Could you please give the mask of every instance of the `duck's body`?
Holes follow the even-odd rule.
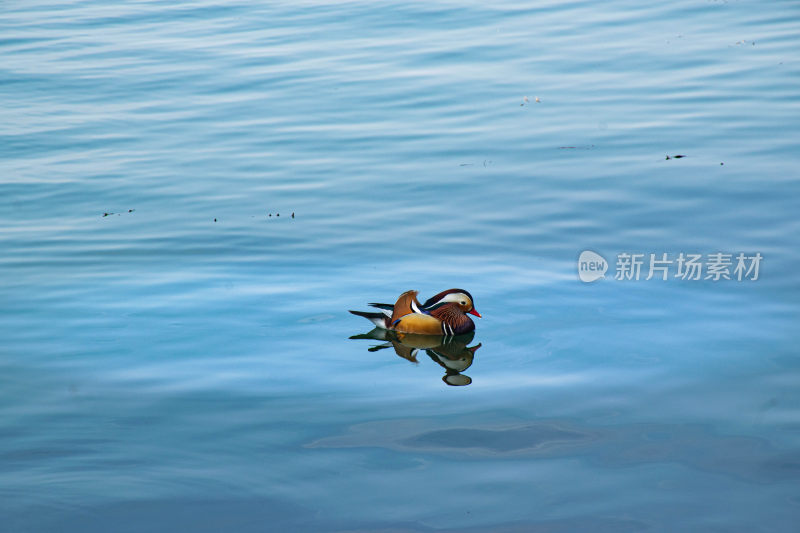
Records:
[[[417,298],[418,291],[408,291],[402,294],[394,305],[389,304],[371,303],[370,305],[380,310],[380,312],[349,311],[353,314],[367,318],[380,328],[406,333],[454,336],[474,331],[475,325],[466,313],[481,316],[474,308],[472,297],[467,291],[460,289],[450,289],[434,296],[424,303],[420,303]]]

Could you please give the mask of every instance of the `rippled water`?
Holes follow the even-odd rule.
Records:
[[[678,1],[651,6],[636,2],[465,3],[40,2],[32,0],[0,6],[0,411],[0,512],[3,531],[678,531],[793,531],[800,516],[800,364],[798,360],[800,193],[800,10],[795,2]],[[417,288],[425,298],[450,287],[465,287],[483,315],[471,344],[404,344],[396,339],[349,339],[369,332],[369,323],[346,312]],[[623,253],[762,253],[759,280],[615,280],[615,258]],[[579,282],[577,258],[592,249],[611,263],[605,280]]]

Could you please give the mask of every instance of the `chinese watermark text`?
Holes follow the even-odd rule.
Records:
[[[690,280],[731,281],[756,281],[759,277],[759,271],[763,258],[760,252],[749,254],[743,252],[735,253],[718,252],[705,254],[693,253],[646,253],[623,252],[616,255],[614,279],[619,281],[648,280],[654,279],[665,281],[672,279]],[[595,252],[589,250],[582,252],[578,260],[578,272],[580,281],[591,282],[604,277],[610,265],[604,258]]]

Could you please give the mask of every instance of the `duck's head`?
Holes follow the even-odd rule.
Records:
[[[466,290],[453,288],[442,292],[432,297],[423,304],[422,308],[427,311],[432,311],[448,304],[453,304],[465,314],[471,314],[480,318],[480,313],[475,309],[473,299],[470,293]]]

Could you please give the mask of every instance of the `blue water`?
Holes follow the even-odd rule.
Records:
[[[796,280],[800,257],[800,9],[796,2],[704,1],[642,2],[225,2],[29,2],[0,6],[0,523],[1,532],[210,531],[510,532],[529,531],[794,531],[800,518],[800,287]],[[348,338],[369,332],[370,324],[346,312],[417,288],[424,298],[451,287],[469,289],[482,316],[470,346],[481,344],[471,361],[460,346],[416,351],[392,341]],[[666,254],[762,254],[758,280],[613,279],[619,253]],[[597,251],[610,263],[605,279],[583,284],[576,263],[583,250]]]

